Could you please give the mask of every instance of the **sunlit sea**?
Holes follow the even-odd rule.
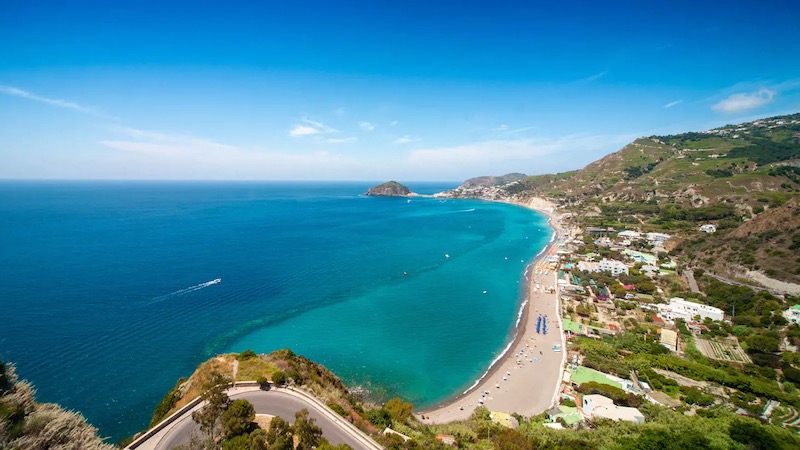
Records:
[[[156,404],[181,376],[189,376],[197,364],[216,354],[251,349],[261,353],[287,347],[330,368],[349,384],[369,388],[377,399],[398,395],[420,407],[431,406],[465,390],[501,352],[512,336],[520,304],[526,266],[552,236],[543,215],[517,206],[470,200],[379,198],[362,195],[372,183],[146,182],[34,182],[0,181],[0,360],[16,363],[19,374],[36,385],[38,399],[80,411],[113,443],[146,427]],[[428,194],[455,187],[457,183],[409,183],[411,190]]]

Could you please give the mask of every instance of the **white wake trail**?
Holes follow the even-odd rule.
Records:
[[[152,304],[161,302],[168,299],[172,297],[179,296],[192,292],[197,291],[216,284],[220,283],[222,280],[218,278],[218,279],[213,280],[196,285],[183,289],[164,295],[153,298],[150,302],[146,303],[146,306]]]

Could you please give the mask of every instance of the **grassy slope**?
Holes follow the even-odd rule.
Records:
[[[578,221],[584,225],[595,226],[638,227],[646,231],[665,230],[693,239],[698,237],[696,230],[701,223],[722,224],[720,232],[712,236],[702,236],[702,250],[688,255],[695,261],[714,257],[728,261],[719,269],[723,274],[745,269],[769,270],[770,276],[783,281],[798,282],[800,263],[790,256],[796,225],[790,218],[788,227],[776,227],[780,234],[758,244],[767,244],[774,249],[747,250],[747,242],[739,245],[727,236],[736,228],[768,211],[800,197],[800,123],[790,123],[800,119],[800,113],[782,118],[771,118],[772,122],[765,124],[752,123],[722,127],[720,134],[688,133],[670,136],[641,138],[579,170],[560,174],[532,176],[509,189],[509,193],[521,196],[543,196],[558,202],[563,209],[577,213]],[[783,119],[786,124],[774,125],[777,119]],[[681,214],[682,210],[694,210],[689,214]]]

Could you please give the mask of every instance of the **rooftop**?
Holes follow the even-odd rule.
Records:
[[[590,368],[581,366],[579,366],[574,370],[572,372],[572,376],[571,381],[578,385],[589,382],[594,382],[608,385],[622,389],[624,389],[624,387],[621,383],[610,378],[605,374]]]

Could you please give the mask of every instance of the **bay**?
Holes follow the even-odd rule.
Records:
[[[349,383],[368,387],[380,398],[398,395],[420,407],[435,404],[468,387],[500,352],[513,331],[520,302],[522,273],[528,260],[543,248],[551,233],[542,215],[516,206],[470,200],[379,198],[361,196],[372,183],[202,182],[0,182],[0,301],[4,318],[0,327],[0,359],[16,363],[20,374],[36,385],[39,399],[80,411],[113,442],[146,426],[155,405],[180,376],[188,376],[197,364],[218,353],[251,349],[261,353],[287,347],[328,367]],[[454,187],[455,183],[409,183],[413,191],[431,193]]]

